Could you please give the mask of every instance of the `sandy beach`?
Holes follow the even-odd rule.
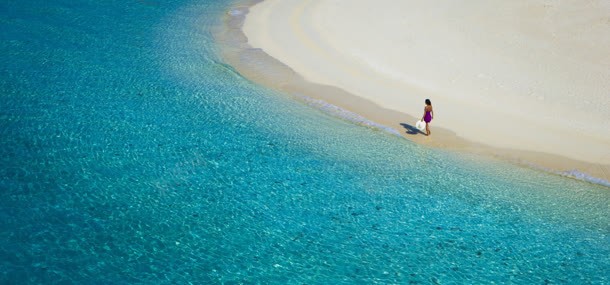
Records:
[[[319,99],[353,112],[396,130],[410,140],[431,146],[486,154],[562,173],[584,173],[610,182],[610,21],[610,3],[601,1],[589,1],[585,4],[567,1],[472,1],[468,3],[384,0],[373,3],[368,1],[318,0],[314,1],[266,0],[242,9],[248,16],[231,24],[233,34],[225,38],[238,39],[235,50],[224,52],[228,60],[240,73],[252,80],[287,93]],[[431,125],[432,135],[427,137],[413,129],[416,120],[422,117],[425,98],[432,99],[435,115]]]

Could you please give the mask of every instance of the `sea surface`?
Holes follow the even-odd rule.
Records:
[[[243,78],[222,60],[213,33],[232,8],[232,1],[80,0],[3,0],[0,5],[0,284],[490,284],[610,284],[610,191],[608,187],[474,156],[421,147],[373,125],[351,121],[331,107],[317,107],[261,87]]]

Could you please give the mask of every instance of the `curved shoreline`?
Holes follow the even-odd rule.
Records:
[[[256,83],[292,96],[299,100],[306,101],[310,98],[322,101],[361,116],[377,124],[394,130],[406,139],[423,145],[455,151],[478,154],[496,158],[516,164],[602,185],[610,186],[610,165],[580,161],[562,156],[538,152],[494,147],[470,141],[459,136],[450,130],[439,127],[433,125],[433,136],[427,138],[414,128],[414,122],[418,119],[407,114],[385,108],[371,101],[349,93],[337,87],[313,83],[306,80],[292,69],[281,62],[265,53],[262,49],[254,48],[248,44],[248,40],[242,30],[245,19],[250,7],[260,2],[260,0],[249,0],[235,3],[232,9],[226,13],[222,26],[215,32],[214,37],[219,44],[221,56],[243,76]]]

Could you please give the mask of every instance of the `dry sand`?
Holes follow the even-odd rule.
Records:
[[[251,7],[245,20],[238,14],[248,12],[245,8],[228,17],[228,29],[219,39],[233,47],[225,50],[226,59],[243,75],[257,82],[288,93],[303,95],[323,100],[395,129],[411,140],[432,146],[487,154],[560,172],[576,170],[610,182],[610,1],[470,1],[466,3],[453,1],[363,0],[266,0]],[[421,118],[426,97],[433,101],[435,117],[431,125],[432,137],[426,137],[412,128],[417,118]]]

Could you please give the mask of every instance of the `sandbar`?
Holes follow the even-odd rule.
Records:
[[[227,17],[227,29],[218,38],[225,46],[224,55],[229,63],[248,79],[284,92],[316,98],[358,114],[396,130],[408,139],[428,146],[487,154],[563,174],[584,173],[610,182],[610,9],[610,3],[602,1],[588,1],[584,4],[576,1],[470,1],[466,3],[446,0],[438,1],[382,0],[372,2],[363,0],[266,0],[250,2],[233,10]],[[421,118],[426,97],[432,100],[435,116],[431,125],[432,135],[428,138],[413,128],[416,120]]]

